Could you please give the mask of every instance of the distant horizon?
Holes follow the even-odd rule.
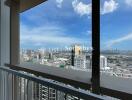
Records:
[[[61,49],[65,50],[63,49],[67,50],[64,48],[56,48],[58,47],[54,48],[44,48],[40,47],[42,48],[20,48],[21,51],[22,49],[25,50],[39,50],[42,49],[44,50],[55,49],[53,50],[57,49]],[[117,51],[115,50],[120,51],[132,51],[132,50],[127,50],[123,49],[125,50],[121,49],[115,49],[117,48],[113,49],[101,49],[101,51]]]

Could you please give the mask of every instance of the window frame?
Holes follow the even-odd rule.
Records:
[[[92,92],[96,94],[103,94],[119,98],[124,98],[124,99],[128,98],[132,98],[132,96],[131,94],[120,91],[115,90],[103,87],[100,86],[100,0],[92,0],[92,48],[93,46],[92,55],[92,74],[91,83],[87,83],[87,84],[82,82],[76,81],[73,79],[71,80],[63,77],[57,76],[57,77],[53,75],[52,76],[51,78],[50,73],[48,74],[47,72],[47,77],[57,80],[58,77],[60,80],[60,82],[68,83],[78,87],[78,86],[82,86],[83,88],[91,90],[90,89],[90,85],[92,88]],[[10,4],[11,12],[10,20],[11,18],[11,22],[10,26],[11,24],[10,44],[10,64],[6,66],[8,66],[13,69],[20,70],[22,70],[28,72],[30,71],[36,75],[44,76],[46,74],[32,69],[25,68],[20,65],[19,64],[19,39],[19,20],[20,2],[18,2],[12,1]],[[16,18],[14,20],[14,14]],[[67,81],[64,81],[65,80]]]

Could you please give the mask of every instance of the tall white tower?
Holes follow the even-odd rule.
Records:
[[[105,70],[107,67],[107,58],[106,57],[101,55],[100,58],[100,68],[101,70]]]

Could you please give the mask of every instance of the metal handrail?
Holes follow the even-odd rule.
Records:
[[[44,79],[39,77],[33,76],[29,74],[24,73],[10,69],[11,68],[1,67],[0,66],[0,70],[2,70],[9,73],[13,74],[13,75],[21,77],[35,82],[41,84],[45,86],[48,86],[55,89],[71,95],[76,96],[83,99],[88,100],[86,99],[93,100],[103,100],[105,99],[101,96],[91,93],[81,90],[79,90],[75,88],[66,86],[67,85],[60,84],[50,80]]]
[[[25,68],[24,66],[24,68],[20,66],[14,65],[6,64],[4,65],[11,69],[18,71],[22,71],[33,74],[37,76],[39,76],[50,79],[63,83],[71,85],[75,87],[79,88],[79,87],[86,90],[90,90],[91,89],[90,86],[92,85],[88,84],[87,84],[80,82],[68,79],[60,77],[53,76],[49,74],[44,73],[34,70],[30,68]],[[121,99],[126,100],[127,97],[127,100],[131,100],[132,96],[132,94],[117,90],[115,90],[107,88],[101,86],[100,89],[100,94],[106,95],[117,98]]]
[[[39,72],[41,71],[35,70],[30,68],[25,65],[27,67],[22,67],[21,65],[17,65],[5,64],[5,66],[9,68],[14,70],[27,72],[33,74],[37,76],[39,76],[50,79],[55,80],[62,83],[68,84],[74,86],[78,88],[82,88],[88,90],[90,90],[91,86],[89,83],[85,83],[78,81],[66,78],[62,77],[49,74],[44,72]]]

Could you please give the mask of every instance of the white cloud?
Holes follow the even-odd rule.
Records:
[[[91,29],[90,31],[89,29],[86,34],[89,35],[93,34],[92,33]]]
[[[106,2],[105,0],[103,7],[101,9],[101,14],[104,14],[111,13],[117,9],[118,7],[118,2],[117,4],[116,0],[107,0]]]
[[[77,43],[82,44],[82,43],[86,43],[87,42],[83,39],[81,39],[76,37],[70,36],[67,34],[65,34],[65,30],[63,28],[56,26],[50,26],[50,25],[39,27],[31,28],[25,25],[22,25],[21,23],[21,29],[20,33],[21,35],[20,37],[22,46],[24,44],[30,44],[34,46],[46,46],[44,45],[51,46],[64,46],[73,44]]]
[[[57,7],[61,8],[62,6],[63,0],[56,0],[57,6]]]
[[[86,15],[90,15],[91,13],[91,6],[92,8],[91,3],[87,4],[81,3],[83,2],[78,2],[78,0],[74,0],[72,3],[72,5],[74,9],[75,12],[81,16]]]
[[[108,41],[106,44],[108,48],[112,47],[114,45],[125,41],[132,40],[132,33],[130,33],[124,36],[113,40]]]
[[[79,2],[78,0],[74,0],[72,3],[73,8],[75,12],[81,16],[86,15],[90,16],[92,12],[92,4],[91,3],[87,4],[82,3],[84,2]],[[101,13],[102,15],[105,14],[111,13],[115,11],[118,7],[119,4],[115,1],[117,0],[106,0],[106,2],[105,0],[102,8],[101,6]]]
[[[132,7],[132,0],[125,0],[125,2],[128,6]]]
[[[90,30],[86,30],[88,31],[82,32],[82,35],[89,36],[93,35],[92,34],[92,31]]]

